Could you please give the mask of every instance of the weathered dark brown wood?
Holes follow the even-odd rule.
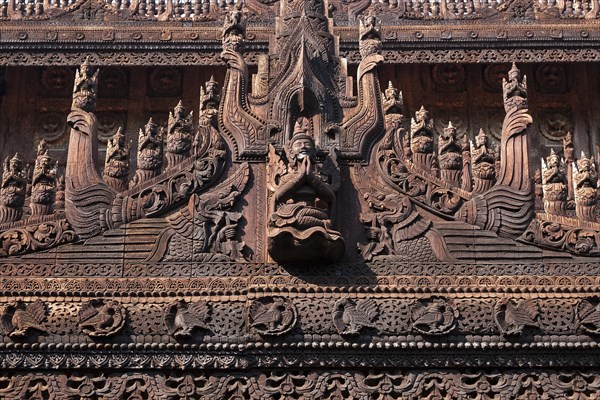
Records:
[[[600,269],[599,145],[598,1],[389,1],[300,0],[224,2],[61,0],[53,3],[16,1],[0,5],[0,81],[0,154],[5,158],[0,195],[0,399],[173,399],[228,398],[591,399],[599,397]]]

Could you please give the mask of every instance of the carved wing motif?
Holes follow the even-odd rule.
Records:
[[[359,311],[365,315],[368,319],[370,323],[371,322],[377,317],[378,313],[378,308],[376,302],[372,299],[369,299],[362,301],[357,304],[357,311]]]
[[[29,315],[38,323],[40,323],[44,320],[46,312],[46,308],[44,303],[39,299],[36,300],[36,301],[28,305],[27,304],[26,310]]]
[[[12,332],[14,328],[12,324],[12,316],[16,308],[12,305],[5,305],[0,313],[0,327],[4,333],[8,335]]]

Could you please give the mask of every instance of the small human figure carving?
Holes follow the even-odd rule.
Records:
[[[130,162],[130,147],[126,140],[121,127],[119,127],[115,134],[108,140],[106,153],[104,174],[103,178],[106,183],[115,190],[120,192],[126,190],[129,172]]]
[[[543,198],[544,208],[546,213],[556,215],[566,215],[568,191],[567,186],[567,181],[560,158],[552,149],[550,154],[545,161],[542,158],[542,178]]]
[[[434,169],[435,159],[433,152],[434,148],[433,121],[430,117],[429,112],[422,106],[419,111],[416,112],[415,117],[411,121],[410,144],[413,162],[418,169],[426,171],[431,171]]]
[[[7,156],[4,163],[4,169],[2,177],[2,183],[0,189],[0,223],[4,223],[18,221],[21,217],[23,213],[23,207],[25,200],[27,187],[27,181],[23,167],[23,163],[17,152],[10,160]]]
[[[368,14],[361,19],[359,19],[359,50],[362,57],[364,58],[372,54],[380,53],[382,46],[382,37],[377,22],[376,16],[372,14]]]
[[[506,112],[511,108],[516,107],[520,109],[527,108],[527,83],[526,76],[521,77],[521,73],[514,62],[508,74],[508,80],[504,77],[502,82],[504,103]]]
[[[440,172],[440,177],[449,184],[455,186],[460,186],[460,175],[462,168],[462,149],[456,137],[457,130],[449,121],[448,127],[444,128],[438,139],[438,156]]]
[[[190,155],[194,136],[193,125],[193,111],[186,115],[186,111],[181,101],[177,105],[172,113],[169,113],[166,152],[167,168],[174,168],[186,158]]]
[[[490,189],[496,182],[496,170],[495,166],[496,162],[496,157],[495,152],[489,147],[489,139],[482,128],[475,138],[475,144],[471,143],[472,170],[473,174],[473,193],[483,193]]]
[[[57,172],[57,165],[53,163],[43,140],[38,147],[38,156],[35,163],[32,179],[32,188],[30,208],[32,217],[37,217],[51,214],[53,210],[55,200]]]
[[[573,165],[573,177],[576,213],[577,217],[585,221],[595,221],[596,217],[595,213],[598,200],[598,177],[595,163],[593,157],[588,158],[582,150],[580,159]]]
[[[137,167],[136,174],[130,183],[130,187],[134,187],[160,174],[163,161],[163,138],[162,131],[153,121],[151,117],[143,130],[140,129],[138,140]]]

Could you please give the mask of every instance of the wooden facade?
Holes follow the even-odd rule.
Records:
[[[391,0],[387,1],[249,0],[245,2],[202,0],[12,0],[0,3],[0,154],[4,160],[0,196],[0,399],[386,399],[594,399],[600,397],[600,177],[600,120],[597,109],[600,100],[600,5],[597,0]]]

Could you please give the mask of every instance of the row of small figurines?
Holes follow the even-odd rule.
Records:
[[[4,168],[0,190],[0,224],[19,221],[25,214],[27,218],[41,218],[51,214],[56,210],[64,209],[65,187],[64,175],[58,176],[58,164],[49,156],[46,142],[42,139],[38,146],[36,160],[32,171],[25,165],[17,152],[12,158],[6,157],[4,164]],[[29,212],[25,213],[24,209],[28,206]]]
[[[598,161],[588,156],[582,151],[580,157],[576,160],[572,134],[568,133],[563,141],[564,158],[562,158],[552,149],[549,155],[541,160],[541,171],[536,171],[536,195],[542,202],[545,213],[558,216],[568,216],[569,210],[575,209],[575,214],[579,219],[590,222],[598,221],[597,209],[600,201],[598,169]]]

